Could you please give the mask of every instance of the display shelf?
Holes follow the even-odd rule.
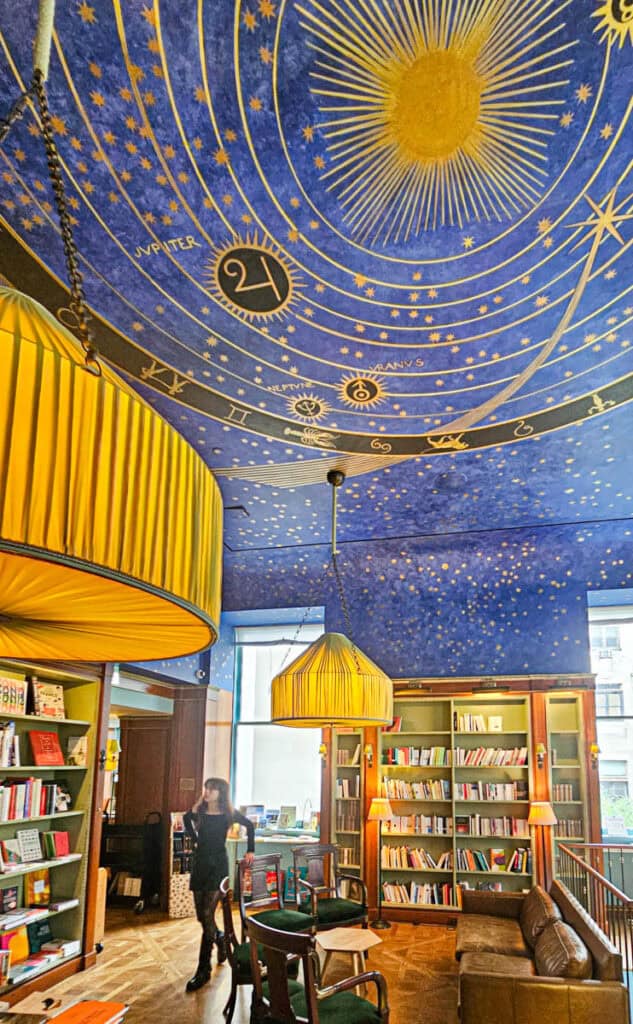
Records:
[[[31,921],[24,922],[21,926],[25,926],[32,923],[36,923],[56,917],[62,914],[66,914],[73,910],[77,909],[78,903],[74,905],[57,910],[47,910],[47,911]],[[15,931],[18,925],[14,924],[0,925],[0,934]]]
[[[415,909],[413,910],[429,909],[441,911],[455,911],[460,908],[455,904],[416,903],[393,902],[382,900],[382,908],[405,909]]]
[[[339,846],[339,867],[341,871],[360,875],[362,871],[364,840],[363,802],[364,798],[364,735],[361,729],[352,730],[334,729],[332,735],[331,779],[332,789],[331,822],[332,842]],[[344,795],[346,789],[350,795]]]
[[[407,872],[405,873],[426,874],[432,874],[453,875],[453,868],[424,868],[422,869],[410,867],[381,867],[382,872],[398,873]]]
[[[68,962],[78,957],[79,954],[74,954],[64,957],[59,957],[54,960],[30,971],[20,979],[18,984],[24,984],[43,974]],[[16,984],[13,979],[15,968],[9,971],[9,984],[0,988],[0,993],[4,993],[12,990],[16,988]]]
[[[69,811],[51,812],[53,813],[24,818],[8,819],[0,822],[0,828],[10,826],[26,824],[38,821],[79,817],[84,815],[86,811],[80,810],[73,811]],[[1,880],[1,871],[0,878]]]
[[[503,805],[517,804],[518,805],[526,805],[530,803],[530,800],[505,799],[501,800],[471,799],[455,799],[455,804],[465,805],[472,804]]]
[[[82,860],[82,853],[73,853],[64,857],[27,863],[16,865],[5,865],[4,870],[0,876],[0,883],[5,880],[24,876],[43,869],[48,869],[60,867]]]
[[[57,725],[70,725],[83,728],[89,728],[92,723],[84,719],[58,718],[51,716],[46,716],[30,714],[12,714],[4,711],[0,711],[0,720],[14,720],[22,722],[37,723],[43,723]]]
[[[527,877],[531,878],[533,874],[526,872],[506,872],[487,870],[466,870],[458,869],[456,873],[458,875],[477,875],[494,876],[496,880],[506,880],[517,877]]]
[[[7,789],[11,788],[12,807],[17,807],[22,816],[0,821],[0,839],[14,850],[18,831],[25,830],[66,832],[71,853],[63,856],[16,864],[6,864],[0,878],[0,896],[8,890],[7,900],[19,909],[28,905],[29,876],[46,871],[50,894],[49,901],[74,900],[73,905],[38,917],[34,923],[50,919],[53,939],[62,938],[78,943],[80,952],[69,957],[59,957],[23,975],[16,970],[13,976],[17,980],[4,989],[16,991],[37,977],[50,974],[51,984],[60,979],[58,969],[72,959],[80,964],[84,955],[93,955],[94,938],[85,931],[87,891],[95,892],[97,852],[91,851],[96,755],[98,746],[97,725],[102,697],[103,666],[67,667],[4,660],[0,662],[0,686],[2,690],[0,720],[2,761],[16,760],[19,751],[19,764],[6,764],[0,767],[4,798],[3,812],[8,814]],[[35,765],[31,737],[44,732],[56,733],[64,760],[69,758],[69,740],[75,736],[85,738],[85,764]],[[40,811],[44,804],[38,804],[39,780],[64,786],[63,801],[47,813],[24,814],[24,808]],[[64,717],[27,713],[14,713],[10,708],[24,703],[24,689],[28,694],[26,708],[33,708],[37,686],[39,696],[47,705],[59,707]],[[35,794],[28,777],[37,780]],[[26,929],[28,922],[11,928]]]

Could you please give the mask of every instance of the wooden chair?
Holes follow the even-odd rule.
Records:
[[[227,953],[227,957],[231,970],[231,992],[223,1011],[227,1024],[231,1024],[235,1008],[238,988],[245,985],[253,985],[252,965],[249,940],[239,943],[235,932],[233,916],[233,896],[230,886],[229,878],[225,877],[220,885],[220,889],[224,931]],[[298,970],[298,961],[288,969],[290,978],[296,977]],[[260,959],[264,959],[264,952],[261,948],[257,953]]]
[[[338,847],[333,844],[311,844],[293,848],[297,910],[315,917],[317,931],[360,924],[366,929],[368,922],[367,890],[364,882],[357,876],[340,872],[338,864]],[[348,883],[352,894],[356,892],[356,898],[343,897],[341,890],[341,882]]]
[[[389,1014],[387,986],[382,974],[374,971],[366,972],[321,989],[318,956],[315,935],[283,932],[259,923],[255,917],[248,920],[254,991],[253,1017],[257,1020],[274,1020],[275,1024],[360,1024],[389,1024]],[[355,994],[351,990],[368,982],[376,985],[377,1004]],[[292,980],[288,971],[298,959],[302,963],[303,984]],[[257,950],[262,951],[266,964],[264,981],[262,960]]]
[[[258,920],[272,927],[291,932],[309,930],[314,930],[314,921],[308,909],[308,916],[295,908],[289,909],[284,907],[282,889],[281,854],[271,854],[254,857],[251,865],[247,865],[243,860],[238,861],[237,882],[239,905],[242,928],[242,943],[246,940],[246,919],[255,913]]]

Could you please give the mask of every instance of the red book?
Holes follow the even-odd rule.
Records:
[[[66,856],[70,854],[69,833],[66,831],[55,831],[54,836],[55,852],[58,857]]]
[[[64,766],[64,758],[57,733],[44,731],[30,731],[29,734],[35,766]]]

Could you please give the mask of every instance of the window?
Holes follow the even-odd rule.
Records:
[[[621,684],[616,684],[612,687],[606,686],[599,686],[596,691],[596,714],[600,717],[609,717],[622,716],[624,711],[624,699],[623,688]]]
[[[241,627],[236,629],[237,669],[234,722],[234,801],[236,806],[259,807],[269,812],[269,820],[282,808],[294,808],[297,820],[308,830],[313,813],[319,812],[322,762],[319,753],[321,729],[296,729],[273,725],[270,721],[270,699],[272,678],[284,667],[288,665],[315,639],[323,633],[323,625],[304,625],[299,631],[296,623],[287,626],[261,627]]]
[[[589,594],[590,639],[591,643],[591,667],[596,676],[597,741],[601,751],[599,760],[602,830],[605,838],[633,836],[633,592],[622,590],[616,596],[617,603],[610,607],[597,605],[592,607],[592,593]]]

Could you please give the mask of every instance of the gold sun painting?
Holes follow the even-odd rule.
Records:
[[[310,87],[319,104],[320,128],[328,144],[329,165],[321,179],[338,198],[344,221],[355,238],[364,243],[396,243],[440,226],[513,217],[537,203],[548,175],[548,146],[555,131],[573,63],[574,42],[564,31],[570,0],[330,0],[300,0],[296,4],[308,47],[314,52]]]

